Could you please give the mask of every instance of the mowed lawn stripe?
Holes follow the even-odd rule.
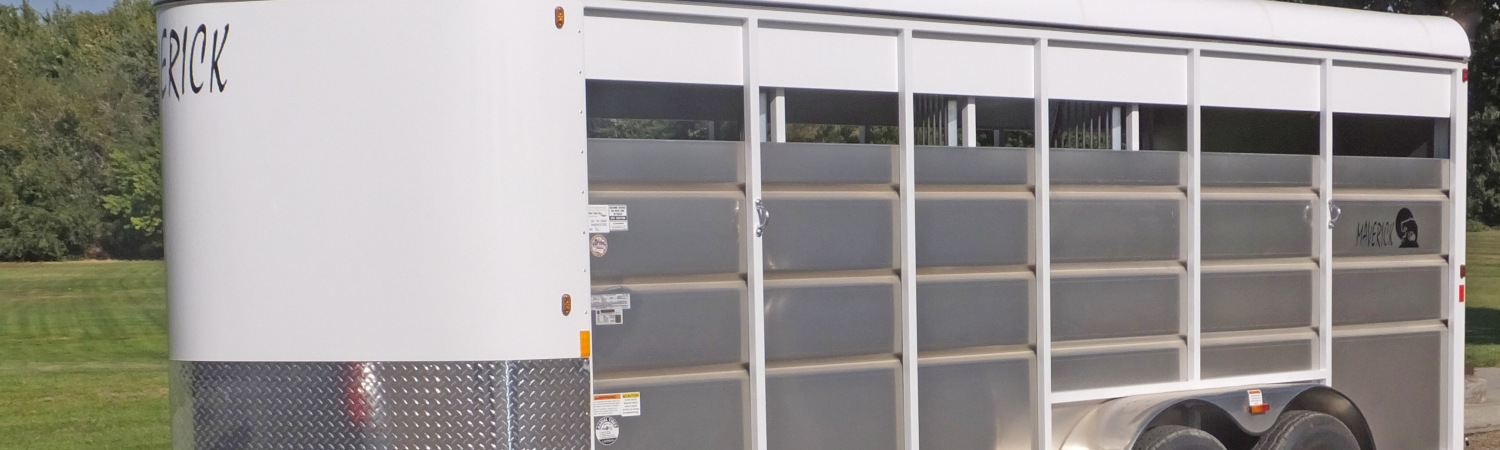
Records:
[[[1466,363],[1480,367],[1491,367],[1500,366],[1500,230],[1467,233],[1466,316]]]
[[[170,447],[168,397],[167,393],[165,271],[161,261],[0,264],[0,449],[159,449]]]

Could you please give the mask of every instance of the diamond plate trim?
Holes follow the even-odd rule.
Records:
[[[533,449],[588,449],[590,445],[590,372],[588,359],[462,362],[173,362],[170,375],[174,449],[273,450],[312,449],[344,450]]]

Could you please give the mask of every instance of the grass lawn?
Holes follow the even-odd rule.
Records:
[[[162,449],[170,447],[167,405],[165,271],[161,262],[80,262],[74,263],[0,264],[0,449]]]
[[[1491,367],[1500,366],[1500,229],[1468,233],[1467,240],[1466,317],[1466,362],[1479,367]]]

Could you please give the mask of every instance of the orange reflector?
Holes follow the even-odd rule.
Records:
[[[591,342],[590,331],[580,331],[580,347],[581,357],[591,357]]]
[[[1251,414],[1262,414],[1268,412],[1270,409],[1270,405],[1264,404],[1259,405],[1252,405],[1248,408]]]
[[[1460,285],[1459,288],[1458,297],[1458,301],[1462,304],[1465,300],[1465,285]]]
[[[559,29],[563,28],[565,24],[565,12],[563,7],[559,6],[554,9],[554,19],[555,27]]]

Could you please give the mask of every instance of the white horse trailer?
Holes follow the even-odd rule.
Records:
[[[1452,20],[1249,0],[1061,0],[551,1],[159,0],[174,441],[182,449],[878,449],[1290,449],[1461,448],[1467,37]]]

